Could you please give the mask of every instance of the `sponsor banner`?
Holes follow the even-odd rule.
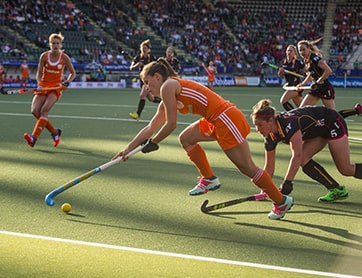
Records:
[[[126,81],[124,80],[119,81],[121,82],[72,82],[69,87],[70,88],[126,88]]]
[[[238,86],[246,86],[248,85],[247,78],[248,77],[242,76],[235,76],[235,85]]]
[[[259,86],[260,84],[260,77],[246,77],[247,79],[247,85],[250,86]]]
[[[332,86],[337,87],[357,88],[361,88],[362,86],[362,79],[360,78],[353,78],[350,77],[346,78],[330,78],[329,81],[331,82]]]

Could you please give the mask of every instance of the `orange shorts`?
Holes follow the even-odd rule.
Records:
[[[207,121],[204,117],[199,120],[199,124],[200,132],[205,136],[214,137],[220,146],[223,150],[227,150],[232,148],[244,142],[246,138],[250,132],[250,126],[244,114],[236,107],[233,107],[221,113],[215,121],[211,122]]]
[[[37,95],[48,95],[53,93],[54,94],[58,97],[56,98],[59,99],[62,95],[62,90],[60,89],[55,89],[51,90],[37,91],[34,91],[34,96]]]

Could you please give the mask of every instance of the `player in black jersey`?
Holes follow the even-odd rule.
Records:
[[[292,190],[292,182],[300,167],[302,167],[304,173],[313,179],[321,183],[329,190],[328,194],[318,199],[319,202],[331,202],[349,197],[347,190],[332,178],[323,167],[312,159],[314,155],[321,151],[327,145],[337,168],[340,173],[345,176],[352,176],[362,180],[362,163],[351,163],[348,139],[348,130],[344,119],[339,113],[332,109],[324,107],[314,106],[307,106],[276,114],[275,109],[267,99],[263,99],[256,104],[253,108],[252,119],[257,131],[264,136],[266,157],[265,168],[270,175],[273,176],[275,167],[276,151],[276,147],[279,141],[290,145],[292,156],[281,188],[282,194],[289,194]]]
[[[330,67],[322,57],[320,51],[316,45],[322,38],[319,39],[314,41],[303,40],[298,42],[298,50],[300,54],[303,58],[307,71],[307,77],[297,86],[304,86],[311,81],[314,83],[311,90],[304,98],[300,106],[300,107],[308,105],[315,105],[320,99],[325,106],[336,110],[335,100],[335,92],[333,87],[328,78],[332,72]],[[338,112],[345,118],[354,115],[362,115],[362,108],[361,104],[357,103],[353,109],[341,110]]]
[[[130,69],[131,71],[136,68],[138,67],[139,68],[139,72],[141,72],[144,66],[149,63],[158,59],[155,56],[151,55],[151,47],[150,40],[144,40],[140,45],[140,54],[137,55],[133,60],[131,64]],[[141,88],[140,97],[138,105],[137,111],[133,113],[129,113],[130,117],[138,121],[145,106],[145,102],[146,96],[149,101],[155,102],[153,103],[158,103],[162,100],[158,97],[155,97],[152,93],[148,91],[147,87],[145,87],[141,79]]]
[[[166,49],[166,53],[165,57],[167,61],[171,66],[174,70],[175,72],[179,74],[180,70],[181,70],[181,66],[178,60],[174,55],[175,55],[173,47],[169,47]]]
[[[285,79],[286,83],[288,83],[288,86],[296,86],[301,83],[301,78],[289,73],[285,72],[285,70],[296,73],[300,74],[301,72],[306,71],[306,68],[304,62],[298,59],[298,55],[296,47],[293,45],[289,45],[286,49],[286,57],[283,61],[282,65],[279,68],[278,72],[278,76]],[[302,94],[302,90],[286,90],[282,96],[280,102],[287,111],[295,108],[288,100],[292,100],[295,106],[299,107],[303,99]]]
[[[335,101],[334,103],[335,96],[335,92],[333,87],[329,81],[328,78],[332,72],[332,70],[323,58],[318,47],[316,45],[322,38],[319,39],[314,41],[303,40],[298,42],[298,50],[300,54],[303,58],[306,66],[307,72],[307,76],[298,86],[304,86],[311,81],[313,82],[313,86],[310,92],[306,95],[301,104],[301,106],[311,105],[315,105],[320,99],[325,106],[336,110]]]

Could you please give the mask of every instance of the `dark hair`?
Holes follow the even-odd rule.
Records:
[[[163,79],[163,81],[167,79],[168,77],[173,76],[178,76],[177,74],[172,67],[165,58],[162,57],[157,59],[157,61],[152,62],[146,65],[145,65],[140,74],[140,77],[143,82],[146,76],[153,76],[157,73],[161,75]]]
[[[257,119],[268,121],[271,118],[275,116],[275,109],[272,105],[271,107],[271,101],[268,99],[261,99],[257,104],[253,106],[253,111],[251,115],[252,118]]]

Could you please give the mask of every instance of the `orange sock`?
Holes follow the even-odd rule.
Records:
[[[40,117],[37,121],[34,128],[32,133],[35,137],[37,140],[38,138],[46,125],[47,125],[48,119],[45,117]]]
[[[281,192],[278,189],[268,173],[264,170],[260,168],[256,174],[251,180],[254,184],[255,184],[266,193],[269,197],[275,204],[279,205],[283,203],[283,196]]]
[[[49,119],[45,127],[47,128],[47,129],[51,134],[55,134],[57,132],[56,129],[50,121]]]
[[[190,159],[194,164],[202,177],[209,178],[214,176],[214,174],[211,168],[207,159],[205,151],[202,148],[199,144],[195,144],[191,146],[188,146],[185,150],[187,154]]]

